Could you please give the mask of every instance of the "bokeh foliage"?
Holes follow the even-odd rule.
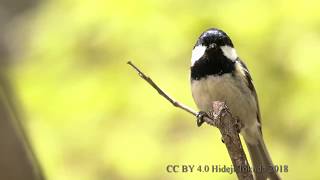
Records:
[[[231,163],[217,130],[208,126],[197,128],[193,116],[172,107],[126,65],[126,61],[131,60],[139,66],[155,80],[164,89],[179,100],[194,107],[189,86],[189,66],[192,47],[200,33],[209,27],[217,27],[226,31],[233,40],[238,53],[247,64],[252,74],[257,89],[261,107],[264,136],[275,164],[289,165],[289,172],[281,174],[284,179],[320,179],[320,174],[316,167],[320,165],[320,134],[319,127],[320,75],[318,71],[320,67],[319,55],[320,47],[320,1],[279,0],[265,1],[248,0],[244,1],[169,1],[141,0],[137,1],[69,0],[47,0],[12,23],[12,47],[15,53],[11,76],[24,109],[27,129],[38,156],[49,179],[55,180],[144,179],[234,179],[235,175],[219,173],[166,173],[166,164],[180,164],[209,165],[213,164],[230,165]]]

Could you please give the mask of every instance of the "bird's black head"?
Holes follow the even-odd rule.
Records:
[[[212,46],[210,47],[216,46],[214,47],[224,46],[228,46],[233,47],[233,44],[231,40],[226,33],[221,30],[215,28],[211,28],[202,33],[199,38],[195,45],[195,47],[199,45],[205,46],[208,47]]]
[[[198,39],[194,47],[192,52],[191,65],[191,74],[193,79],[198,79],[204,77],[208,75],[216,75],[220,74],[229,73],[233,71],[235,62],[238,57],[234,48],[233,44],[231,40],[227,34],[221,30],[215,28],[211,28],[202,33]]]

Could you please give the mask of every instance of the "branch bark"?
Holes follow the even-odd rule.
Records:
[[[253,180],[253,176],[247,159],[242,146],[239,135],[241,125],[237,119],[233,117],[227,106],[224,102],[214,101],[212,104],[212,110],[209,112],[207,112],[208,116],[204,116],[203,119],[207,124],[214,126],[218,128],[222,136],[224,143],[225,144],[234,167],[236,173],[239,180]],[[151,78],[146,75],[136,66],[132,62],[128,61],[127,63],[138,72],[139,76],[143,79],[155,89],[162,96],[167,100],[174,106],[183,110],[197,117],[199,113],[191,108],[177,101],[172,98],[157,85]]]
[[[216,122],[216,126],[219,130],[222,136],[224,143],[226,146],[230,157],[239,180],[253,180],[253,176],[250,169],[247,159],[240,140],[239,134],[241,127],[240,121],[233,117],[227,106],[225,102],[215,101],[212,104],[212,110],[208,113],[211,119]]]

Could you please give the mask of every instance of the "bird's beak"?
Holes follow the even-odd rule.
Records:
[[[218,46],[214,43],[210,44],[207,48],[207,51],[210,50],[214,49]]]

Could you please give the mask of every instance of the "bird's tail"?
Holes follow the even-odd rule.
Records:
[[[271,159],[263,139],[261,134],[259,138],[258,143],[252,144],[248,142],[246,142],[247,148],[248,148],[251,159],[253,166],[255,176],[255,180],[264,180],[269,179],[274,180],[278,180],[282,179],[280,177],[274,169],[274,166]]]

